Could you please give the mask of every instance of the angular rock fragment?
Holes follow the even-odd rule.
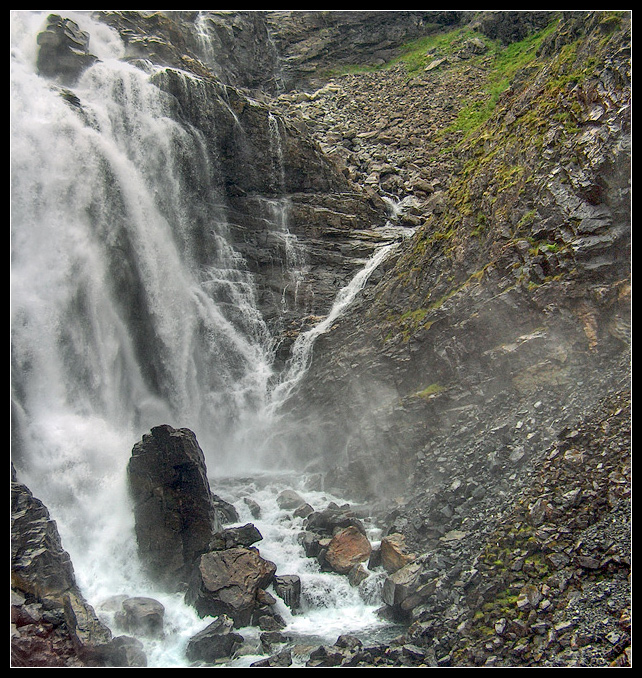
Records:
[[[262,605],[259,600],[260,592],[270,585],[276,571],[276,565],[262,558],[256,549],[240,547],[206,553],[201,556],[186,595],[186,602],[194,606],[200,616],[214,616],[225,614],[233,620],[236,627],[251,625],[255,611]]]

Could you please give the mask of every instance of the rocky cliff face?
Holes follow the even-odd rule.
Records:
[[[399,506],[387,518],[390,532],[401,533],[428,562],[398,577],[400,590],[413,592],[398,608],[423,630],[421,643],[447,664],[510,664],[516,661],[546,664],[564,646],[574,661],[588,662],[595,631],[567,642],[550,633],[555,624],[535,605],[517,613],[511,604],[498,604],[503,591],[517,594],[524,582],[509,584],[485,570],[479,583],[484,592],[473,602],[441,588],[449,564],[469,562],[476,578],[480,567],[472,554],[495,542],[491,536],[522,491],[532,491],[523,501],[532,511],[548,500],[550,488],[533,492],[533,482],[552,450],[612,390],[626,403],[630,376],[630,45],[627,25],[620,15],[569,13],[557,18],[525,69],[517,71],[486,122],[460,137],[452,123],[469,95],[482,107],[489,62],[482,43],[456,44],[437,53],[424,72],[344,77],[326,90],[327,109],[339,111],[357,98],[381,106],[380,126],[350,114],[351,139],[367,139],[368,146],[339,151],[353,172],[388,193],[410,191],[414,198],[413,216],[422,224],[381,281],[321,341],[293,416],[309,425],[299,447],[313,464],[320,449],[335,458],[336,472],[327,479],[331,486],[361,488],[364,497],[395,496]],[[501,632],[466,655],[467,633],[443,642],[437,600],[450,607],[451,628],[496,604],[518,625],[506,636]],[[629,512],[616,500],[598,508],[595,496],[586,507],[594,517],[561,532],[581,540],[587,528],[605,520],[624,567],[606,576],[614,590],[626,590]],[[404,123],[427,108],[437,82],[455,108],[432,102],[428,134],[411,139]],[[577,566],[573,550],[539,546],[523,552],[537,559],[555,551]],[[550,583],[566,576],[558,563],[537,580],[537,593],[554,569]],[[621,661],[620,650],[607,644],[598,661]],[[625,605],[612,618],[619,640],[627,618]],[[549,513],[539,525],[551,535],[561,533]],[[622,451],[613,468],[625,475],[630,452]],[[579,487],[568,479],[557,490],[570,497]],[[549,638],[531,644],[535,621]],[[318,131],[329,146],[337,141],[319,124]],[[593,585],[581,578],[570,588],[576,592]],[[479,24],[498,29],[496,16]],[[395,158],[383,172],[381,157]],[[460,576],[464,590],[473,585]]]
[[[12,567],[11,572],[11,663],[13,667],[79,667],[102,666],[113,661],[118,653],[117,640],[112,638],[111,632],[99,619],[94,610],[84,599],[76,581],[73,565],[60,540],[56,524],[51,518],[48,509],[18,480],[12,466],[11,499]]]
[[[399,176],[401,186],[440,185],[444,190],[413,191],[420,227],[384,278],[320,343],[302,402],[318,405],[310,420],[325,423],[338,460],[369,464],[373,454],[398,460],[398,476],[404,480],[416,472],[427,486],[442,477],[451,478],[455,468],[429,461],[455,429],[468,429],[475,459],[492,460],[518,446],[526,455],[532,444],[517,439],[498,441],[492,431],[503,429],[508,411],[532,415],[534,403],[553,404],[547,424],[538,431],[559,429],[562,410],[569,416],[582,411],[603,389],[623,378],[617,363],[627,355],[629,316],[629,184],[628,57],[626,36],[603,25],[603,16],[578,18],[572,12],[539,48],[539,55],[504,94],[488,123],[461,141],[455,152],[447,154],[446,174],[435,167],[418,172],[439,133],[457,113],[437,115],[432,140],[413,145],[414,173]],[[460,76],[465,88],[473,83],[462,74],[471,64],[452,57],[441,68],[439,83],[450,82],[451,95]],[[400,120],[411,97],[418,99],[436,77],[431,70],[415,77],[401,100]],[[385,131],[398,157],[403,153],[402,135],[402,121]],[[393,99],[383,93],[370,98],[384,106],[390,119]],[[340,81],[347,90],[359,88],[359,77]],[[341,392],[345,424],[333,405]],[[390,487],[389,464],[381,482]],[[394,74],[387,74],[387,84],[399,83]],[[370,138],[381,147],[382,133]],[[578,389],[579,384],[594,383],[595,387]],[[378,186],[389,185],[379,174]],[[328,98],[337,102],[343,91]]]

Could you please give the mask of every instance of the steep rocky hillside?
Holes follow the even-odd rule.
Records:
[[[447,663],[608,663],[626,647],[629,509],[627,500],[602,501],[626,482],[630,429],[592,411],[611,393],[627,407],[630,372],[630,39],[626,17],[613,13],[569,13],[555,18],[548,28],[494,54],[483,33],[453,32],[426,52],[421,70],[403,62],[389,70],[337,77],[317,95],[323,105],[298,100],[295,107],[308,118],[330,154],[340,157],[346,173],[394,197],[414,197],[403,219],[420,226],[380,281],[317,345],[315,360],[294,415],[309,425],[299,443],[309,463],[327,467],[329,453],[335,457],[334,487],[362,490],[364,498],[374,499],[388,492],[399,505],[387,517],[390,532],[401,533],[425,562],[405,585],[414,592],[401,607],[422,628],[420,640]],[[576,597],[581,610],[597,576],[613,594],[603,624],[614,623],[612,648],[596,627],[561,641],[540,609],[531,606],[529,622],[506,636],[489,629],[489,611],[503,619],[529,615],[513,603],[524,581],[506,586],[501,554],[493,571],[477,567],[477,556],[493,549],[499,534],[519,551],[524,524],[514,514],[521,499],[530,510],[549,501],[550,491],[533,492],[561,441],[578,428],[622,431],[621,443],[609,439],[574,457],[591,487],[581,525],[557,527],[547,513],[542,526],[556,546],[534,549],[536,561],[554,550],[579,570],[541,569],[535,586],[539,595],[561,577],[573,593],[553,606],[563,610]],[[607,538],[619,564],[612,569],[600,555],[591,555],[598,571],[586,582],[574,551],[596,524],[611,525]],[[463,650],[459,633],[447,633],[434,610],[449,619],[448,628],[484,625],[478,645]],[[605,487],[588,462],[609,449],[619,450]],[[453,574],[471,569],[485,594],[464,600],[455,589],[479,586]],[[582,489],[558,470],[554,492],[570,498]],[[588,615],[585,609],[564,628],[569,631]],[[562,500],[552,512],[570,518]]]
[[[481,33],[439,44],[425,54],[424,69],[410,71],[407,63],[385,71],[336,78],[312,118],[345,121],[346,136],[337,145],[335,124],[326,126],[325,143],[338,148],[351,172],[390,194],[415,198],[408,217],[421,225],[376,287],[320,343],[300,404],[296,417],[308,415],[311,433],[326,425],[307,451],[311,461],[320,449],[336,451],[336,487],[361,487],[366,498],[396,493],[398,507],[388,517],[390,531],[402,533],[424,560],[403,609],[418,624],[420,641],[445,662],[480,664],[616,663],[626,644],[630,507],[626,499],[603,500],[626,482],[630,428],[615,423],[615,415],[591,412],[610,393],[627,408],[630,352],[630,40],[626,18],[608,13],[570,13],[555,18],[549,28],[494,55],[488,51]],[[563,632],[535,605],[514,603],[527,584],[522,578],[508,585],[505,572],[523,571],[504,558],[521,555],[536,562],[558,553],[566,565],[536,566],[536,598],[553,586],[569,592],[550,609],[566,610]],[[561,445],[579,466],[590,495],[560,468],[545,480]],[[597,583],[613,595],[601,594],[604,631],[601,635],[585,606]],[[593,541],[599,525],[611,525],[588,566],[577,563],[577,547]],[[511,51],[517,64],[495,101],[490,96]],[[523,521],[522,508],[548,507],[538,522]],[[584,427],[591,453],[566,438]],[[608,450],[618,450],[609,475],[601,476]],[[580,493],[585,499],[584,511],[562,501]],[[602,435],[612,427],[623,432],[619,443]],[[619,564],[611,568],[604,556],[611,547]],[[517,626],[505,636],[503,624],[519,617]],[[611,621],[613,645],[604,640]],[[358,151],[345,141],[364,140]],[[469,645],[471,624],[479,640]]]
[[[337,79],[318,110],[347,109],[348,137],[367,140],[349,158],[356,174],[360,165],[382,191],[415,198],[408,217],[420,225],[392,269],[356,310],[323,339],[308,387],[322,407],[324,380],[331,382],[332,402],[342,388],[349,426],[344,437],[337,441],[338,418],[334,409],[327,414],[339,455],[343,453],[358,420],[368,433],[368,414],[375,410],[376,429],[367,449],[379,448],[386,459],[393,444],[399,464],[448,431],[444,424],[492,405],[486,424],[501,416],[500,401],[506,398],[514,410],[521,397],[537,402],[536,390],[553,386],[552,397],[572,400],[582,379],[607,380],[615,368],[595,365],[626,355],[629,319],[630,193],[628,54],[627,37],[603,16],[570,15],[539,44],[525,44],[526,67],[518,71],[483,125],[463,130],[463,113],[486,107],[497,61],[483,50],[479,57],[463,60],[458,52],[445,57],[436,76],[432,69],[404,76],[403,65],[396,70]],[[342,128],[329,113],[331,134]],[[446,104],[435,91],[439,85],[446,91]],[[427,100],[433,100],[429,115],[422,115]],[[312,418],[325,420],[317,411]]]

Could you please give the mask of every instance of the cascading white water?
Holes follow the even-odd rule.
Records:
[[[292,355],[287,370],[279,383],[274,390],[270,407],[276,412],[281,404],[290,396],[309,366],[315,341],[322,334],[326,332],[352,302],[365,285],[373,271],[382,263],[397,246],[396,242],[380,247],[366,264],[352,279],[349,283],[339,291],[329,314],[319,323],[298,336],[292,348]]]
[[[248,462],[259,468],[261,449],[278,420],[275,415],[307,368],[312,345],[354,298],[371,272],[390,251],[382,248],[341,294],[327,319],[298,340],[289,370],[280,382],[274,376],[274,341],[259,311],[253,279],[242,258],[231,246],[218,195],[198,205],[188,198],[181,167],[187,157],[203,184],[190,192],[208,196],[211,176],[217,172],[197,130],[180,125],[169,115],[167,97],[150,82],[150,73],[121,61],[124,49],[117,35],[82,11],[65,13],[92,36],[91,50],[101,61],[86,71],[71,93],[40,77],[35,70],[36,38],[48,11],[11,11],[11,304],[13,421],[22,443],[12,454],[22,480],[50,508],[85,595],[95,603],[112,594],[153,595],[168,608],[168,634],[163,645],[149,646],[150,666],[181,665],[186,639],[205,624],[179,600],[151,590],[137,567],[132,513],[126,490],[125,471],[133,444],[153,426],[163,423],[194,429],[211,465],[223,467],[228,454],[246,471]],[[194,225],[207,229],[212,255],[205,266],[196,256],[202,233]],[[279,528],[277,517],[266,522],[263,550],[276,549],[270,530]],[[285,555],[292,545],[272,557],[281,570]],[[287,228],[281,228],[282,235],[292,244]],[[348,605],[336,617],[346,619]]]
[[[299,474],[262,474],[243,484],[234,479],[227,479],[222,488],[228,497],[236,497],[242,525],[252,521],[264,538],[257,544],[263,557],[276,563],[280,574],[298,575],[302,582],[301,610],[294,614],[277,596],[277,611],[288,624],[283,634],[293,639],[293,644],[313,646],[334,643],[341,634],[365,635],[371,641],[390,633],[390,626],[376,615],[376,611],[381,605],[380,589],[383,584],[383,573],[374,573],[358,587],[351,586],[345,576],[321,570],[316,560],[306,557],[298,539],[303,527],[304,519],[293,517],[293,511],[279,508],[276,498],[282,490],[296,488],[304,499],[316,510],[324,510],[330,502],[341,503],[341,499],[323,492],[306,488],[306,480]],[[255,518],[242,500],[246,496],[257,502],[261,508],[261,517]],[[247,666],[258,657],[251,654],[229,663],[233,667]],[[366,523],[369,538],[375,547],[380,537],[380,530]],[[257,635],[256,630],[243,629],[242,633],[247,639]]]

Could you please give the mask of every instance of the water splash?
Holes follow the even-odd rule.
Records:
[[[368,578],[358,587],[350,585],[346,577],[335,573],[322,571],[317,561],[305,555],[299,536],[305,528],[304,519],[295,517],[292,512],[278,506],[277,497],[283,489],[295,489],[314,510],[323,510],[332,502],[340,505],[343,499],[305,486],[309,480],[302,474],[293,475],[286,472],[279,474],[264,474],[250,480],[221,479],[222,489],[226,498],[239,507],[240,523],[252,522],[264,538],[257,544],[262,556],[277,564],[277,573],[299,576],[302,583],[301,609],[294,613],[274,594],[277,601],[276,610],[287,624],[282,635],[290,639],[289,644],[313,646],[334,643],[341,634],[351,633],[366,639],[373,639],[391,626],[377,615],[381,599],[380,595],[384,575],[380,572],[368,572]],[[242,499],[248,495],[261,507],[260,518],[253,517]],[[365,526],[370,541],[376,546],[381,533],[366,521]],[[229,667],[247,666],[259,656],[250,655],[230,662]],[[252,629],[242,629],[240,634],[252,639]]]
[[[254,284],[242,258],[231,248],[221,209],[194,203],[189,197],[208,188],[214,167],[197,130],[176,123],[170,115],[168,97],[150,83],[150,74],[120,61],[114,33],[91,47],[106,57],[86,72],[72,93],[36,75],[34,45],[46,13],[13,11],[11,79],[11,319],[13,424],[17,432],[12,456],[23,481],[50,508],[80,576],[88,586],[104,568],[108,549],[114,557],[132,550],[131,512],[125,487],[125,469],[133,444],[150,428],[163,422],[194,429],[207,450],[237,445],[239,432],[255,430],[253,418],[261,416],[273,374],[272,338],[257,308]],[[194,257],[205,227],[212,246],[207,267]],[[83,27],[94,36],[106,36],[105,29],[82,14]],[[195,170],[189,184],[179,169],[187,157]],[[125,564],[107,573],[127,578],[132,569]]]

